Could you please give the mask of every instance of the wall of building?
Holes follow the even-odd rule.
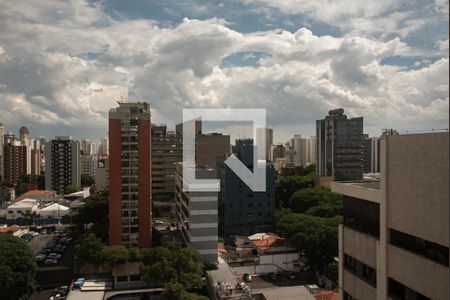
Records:
[[[387,226],[396,230],[449,247],[449,174],[448,170],[449,134],[445,133],[384,136],[388,141],[387,156],[387,216]]]

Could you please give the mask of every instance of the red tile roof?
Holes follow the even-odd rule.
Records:
[[[15,224],[10,226],[4,227],[0,227],[0,233],[5,233],[14,232],[18,230],[17,225],[16,226]]]
[[[55,191],[45,190],[32,190],[30,191],[29,191],[16,198],[14,201],[15,202],[28,198],[31,196],[56,196],[56,195]]]

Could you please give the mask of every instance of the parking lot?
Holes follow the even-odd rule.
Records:
[[[29,246],[32,250],[35,255],[46,245],[46,243],[53,239],[53,235],[51,234],[41,234],[32,238],[28,243]]]

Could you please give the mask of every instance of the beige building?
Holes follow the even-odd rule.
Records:
[[[434,133],[395,135],[382,134],[380,147],[381,173],[380,181],[331,182],[332,191],[344,195],[344,221],[339,230],[339,277],[340,299],[384,299],[422,299],[445,300],[449,299],[449,181],[448,165],[449,132]]]

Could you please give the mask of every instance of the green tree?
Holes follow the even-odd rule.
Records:
[[[292,213],[281,218],[277,224],[277,230],[285,237],[300,249],[304,250],[310,260],[313,267],[320,268],[331,262],[334,257],[338,255],[338,225],[343,219],[339,216],[332,218],[323,218],[302,214]]]
[[[5,234],[0,234],[0,299],[28,299],[28,297],[33,291],[36,285],[34,277],[37,269],[35,258],[30,248],[18,238]]]
[[[126,263],[129,259],[129,252],[127,248],[122,245],[112,245],[114,246],[109,246],[104,248],[102,252],[102,261],[107,264],[111,266],[115,266],[117,265]]]
[[[6,182],[2,181],[0,181],[0,205],[5,205],[6,202],[11,201],[11,197],[9,191],[8,193],[8,188]]]
[[[210,298],[194,294],[188,293],[185,289],[183,285],[177,282],[170,282],[164,286],[164,291],[161,295],[161,299],[164,300],[207,300]]]
[[[283,217],[292,213],[292,210],[289,208],[282,208],[276,211],[275,212],[275,221],[277,222]]]
[[[78,245],[76,246],[76,250],[77,256],[80,262],[85,263],[94,263],[98,264],[102,263],[102,257],[104,246],[100,239],[95,236],[95,234],[91,233]]]
[[[86,174],[82,174],[81,177],[81,186],[84,187],[90,187],[95,184],[95,179],[91,176]]]
[[[141,255],[139,249],[135,247],[131,247],[128,249],[129,255],[129,260],[132,261],[140,261],[141,257]]]
[[[79,187],[75,185],[69,185],[66,189],[65,193],[67,194],[71,194],[77,192],[81,190],[80,187]]]
[[[142,252],[142,260],[141,272],[145,280],[155,284],[162,285],[173,281],[181,284],[188,290],[197,289],[203,286],[202,277],[202,268],[197,254],[194,250],[187,248],[180,248],[176,246],[171,246],[169,247],[158,247],[147,249]]]
[[[288,207],[289,200],[294,193],[299,190],[314,186],[313,185],[313,180],[311,176],[287,176],[281,178],[276,184],[276,199],[277,207],[281,208],[282,207]]]
[[[343,204],[341,195],[334,193],[325,188],[317,187],[313,188],[306,188],[295,192],[289,200],[289,206],[294,212],[299,213],[304,213],[322,217],[332,217],[336,215],[341,214]]]
[[[108,217],[109,211],[108,190],[104,190],[97,193],[86,199],[86,203],[78,209],[77,213],[73,216],[72,221],[75,224],[81,229],[86,229],[87,226],[90,225],[91,231],[105,243],[108,239],[108,233],[109,221]]]
[[[315,174],[316,167],[315,164],[311,164],[309,165],[304,169],[302,173],[304,174],[302,175],[305,175],[314,176]]]

